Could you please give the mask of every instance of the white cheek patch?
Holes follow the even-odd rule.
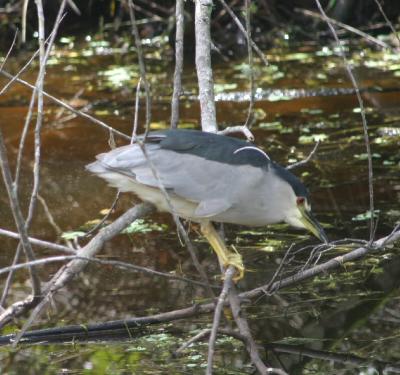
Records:
[[[301,217],[302,217],[301,213],[296,207],[296,209],[291,211],[286,217],[285,222],[294,227],[299,228],[305,228],[303,222],[301,221]]]

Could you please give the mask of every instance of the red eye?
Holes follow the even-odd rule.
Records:
[[[303,205],[305,201],[305,198],[303,197],[297,197],[297,205]]]

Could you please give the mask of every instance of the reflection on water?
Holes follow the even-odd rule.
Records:
[[[322,141],[315,160],[295,171],[310,188],[315,212],[331,238],[368,238],[367,213],[369,202],[366,155],[358,106],[354,95],[335,95],[261,99],[255,104],[257,121],[254,126],[255,142],[264,148],[272,158],[285,165],[304,159],[318,140]],[[396,308],[398,261],[395,248],[383,259],[373,257],[347,266],[339,272],[255,301],[247,310],[254,334],[265,343],[293,336],[310,347],[357,352],[360,356],[396,361],[400,348],[388,353],[378,341],[385,340],[385,346],[393,345],[392,324],[384,312]],[[85,223],[102,217],[100,211],[111,206],[115,192],[101,180],[87,173],[83,167],[97,154],[108,149],[109,133],[81,118],[72,117],[50,102],[46,102],[45,125],[43,131],[42,194],[57,225],[64,231],[74,231],[85,227]],[[132,316],[139,316],[186,306],[206,298],[205,290],[182,283],[114,269],[104,265],[92,265],[56,297],[55,307],[39,322],[46,326],[104,321]],[[170,351],[210,322],[210,316],[166,326],[128,345],[98,345],[33,347],[21,350],[21,356],[12,357],[11,352],[3,352],[4,368],[15,368],[22,372],[34,365],[37,373],[46,370],[52,373],[63,367],[83,372],[92,368],[110,373],[162,371],[201,373],[207,347],[202,342],[191,347],[183,358],[171,360]],[[75,50],[59,49],[53,57],[46,76],[46,91],[83,109],[128,135],[131,129],[135,87],[138,79],[135,57],[116,50],[85,47]],[[363,49],[363,55],[356,51],[352,56],[356,74],[362,88],[374,87],[373,91],[363,92],[369,125],[373,152],[375,197],[379,225],[375,236],[386,235],[400,219],[400,139],[398,131],[400,95],[392,89],[398,87],[399,56],[392,56],[383,64],[381,54]],[[269,51],[270,67],[256,67],[257,86],[261,89],[312,89],[349,87],[339,59],[318,46],[306,46],[297,50]],[[165,230],[141,234],[121,235],[106,244],[100,256],[107,259],[122,260],[166,272],[197,278],[188,253],[180,244],[173,222],[167,214],[153,214],[150,220],[165,225]],[[280,225],[262,229],[226,227],[228,242],[234,244],[244,256],[248,272],[238,288],[246,290],[266,282],[272,276],[290,243],[296,242],[296,250],[316,241],[307,234]],[[15,84],[0,100],[0,119],[13,169],[30,92]],[[147,58],[154,99],[152,128],[168,127],[172,64],[159,51],[150,49]],[[216,84],[220,93],[228,93],[234,97],[247,90],[245,64],[239,62],[215,67]],[[221,337],[216,362],[223,373],[251,373],[241,346],[234,340]],[[197,127],[199,115],[198,103],[190,98],[197,91],[193,67],[186,67],[184,78],[185,99],[182,104],[181,121],[184,127]],[[217,103],[218,118],[221,126],[242,124],[247,117],[247,103],[239,101],[222,100]],[[198,235],[196,226],[191,226],[190,234],[200,249],[200,260],[215,282],[219,282],[216,260],[208,245]],[[26,148],[20,190],[24,210],[32,185],[31,173],[32,130]],[[57,236],[41,206],[30,233],[35,237],[55,241]],[[302,360],[296,357],[284,355],[280,358],[294,371],[308,366],[320,373],[335,373],[327,362]],[[3,185],[0,189],[1,228],[14,229]],[[16,244],[13,240],[1,238],[0,265],[10,264]],[[25,272],[18,272],[9,303],[29,290]],[[286,271],[299,270],[309,255],[303,251],[296,254]],[[126,194],[119,203],[114,219],[138,200]],[[42,278],[47,280],[58,268],[54,263],[41,270]],[[16,70],[22,59],[8,61],[8,70]],[[50,352],[57,360],[50,365],[46,359]],[[29,71],[24,78],[32,82],[35,74]],[[52,252],[37,249],[38,255],[48,255]],[[331,257],[332,253],[322,255],[321,260]],[[143,105],[139,117],[144,118]]]

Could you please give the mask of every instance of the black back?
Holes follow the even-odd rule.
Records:
[[[283,179],[292,186],[296,196],[303,196],[308,198],[309,194],[307,189],[299,179],[285,168],[272,161],[260,150],[258,151],[253,143],[227,136],[195,130],[177,130],[172,129],[163,131],[149,132],[146,142],[154,142],[159,143],[162,149],[169,150],[179,153],[195,155],[210,160],[231,165],[249,165],[256,167],[268,169],[273,168],[278,176]]]

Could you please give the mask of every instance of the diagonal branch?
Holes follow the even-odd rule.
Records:
[[[102,121],[94,117],[89,114],[82,111],[76,109],[67,103],[44,91],[43,92],[44,96],[52,101],[57,104],[63,107],[71,112],[96,124],[100,126],[108,131],[113,133],[125,139],[130,140],[130,136],[129,136],[124,133],[113,128]],[[35,86],[24,80],[20,78],[16,78],[15,81],[23,85],[32,89],[35,89]],[[11,80],[15,78],[12,74],[9,73],[4,70],[0,70],[0,74]]]
[[[112,238],[120,232],[133,221],[148,214],[154,209],[152,205],[146,204],[141,204],[130,209],[109,225],[101,229],[97,235],[93,237],[91,241],[82,248],[77,251],[76,255],[83,257],[93,257],[102,247],[104,243]],[[78,273],[82,271],[88,262],[85,260],[73,260],[58,271],[54,277],[45,286],[43,292],[35,301],[36,305],[40,302],[40,308],[35,311],[35,316],[39,313],[42,308],[53,295],[67,283]],[[12,319],[28,311],[32,308],[32,300],[29,296],[28,298],[9,307],[0,316],[0,328],[6,324]]]
[[[232,18],[236,24],[243,35],[247,37],[246,29],[244,27],[241,22],[226,2],[225,0],[219,0],[220,2]],[[266,66],[269,65],[268,61],[265,56],[264,54],[257,45],[250,37],[249,40],[252,47],[261,59]]]

